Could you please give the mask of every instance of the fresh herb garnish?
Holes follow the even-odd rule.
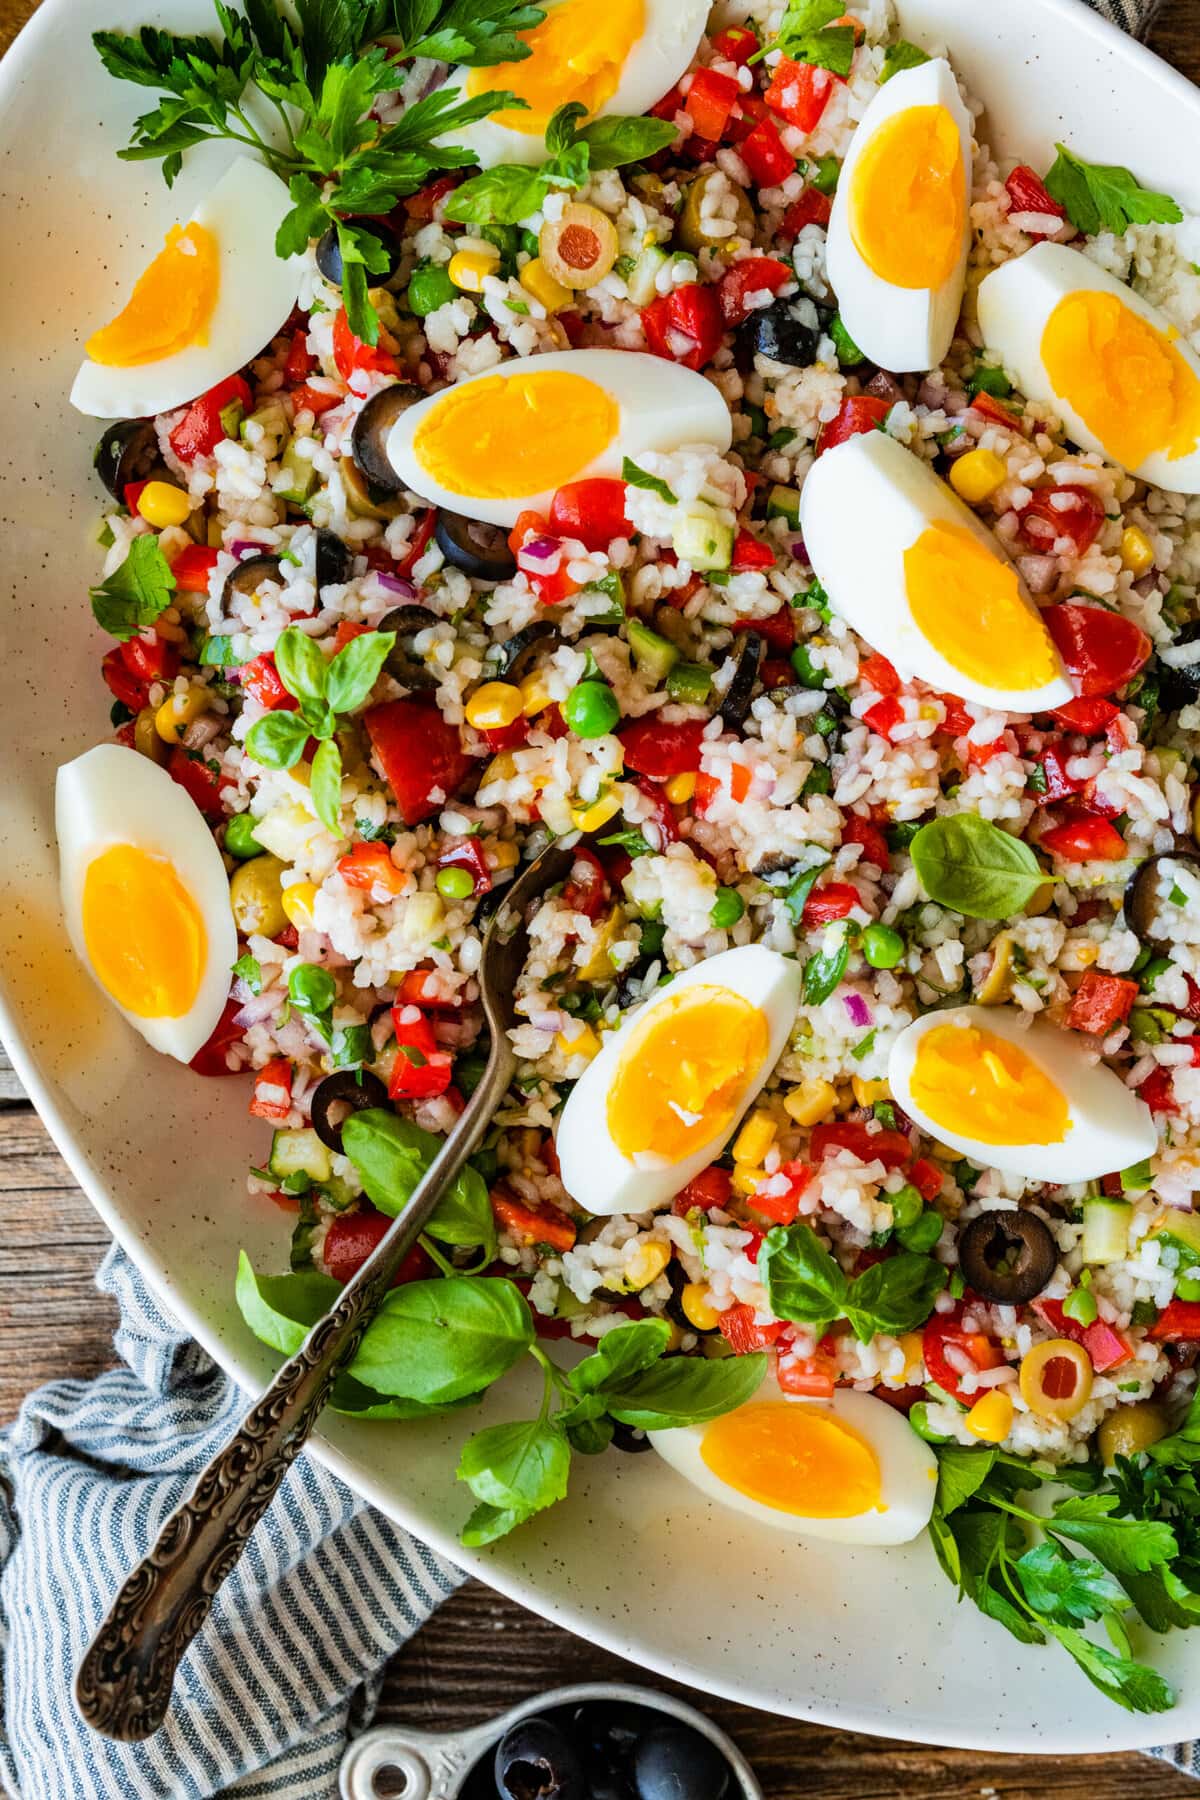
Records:
[[[929,54],[907,40],[900,40],[888,46],[885,54],[880,75],[880,85],[884,84],[899,72],[925,64],[930,60]]]
[[[816,953],[805,962],[803,974],[803,1001],[809,1005],[820,1005],[835,991],[842,979],[848,963],[851,945],[851,930],[843,926],[835,944]]]
[[[749,59],[754,63],[776,48],[793,60],[811,63],[843,77],[848,75],[852,66],[856,37],[854,26],[835,22],[845,18],[845,9],[835,0],[789,0],[777,36]]]
[[[1064,208],[1071,223],[1088,236],[1104,231],[1120,235],[1132,224],[1181,221],[1184,213],[1171,197],[1142,187],[1129,170],[1121,166],[1088,163],[1060,143],[1056,145],[1058,155],[1044,181],[1048,193]]]
[[[290,970],[287,984],[289,1001],[293,1009],[327,1045],[332,1039],[332,1010],[336,997],[336,985],[332,976],[324,968],[311,964],[298,964]]]
[[[974,812],[966,812],[938,817],[916,831],[909,847],[914,868],[930,899],[965,916],[997,920],[1009,918],[1022,909],[1038,889],[1051,879],[1040,866],[1030,846]]]
[[[604,116],[579,130],[576,122],[586,117],[586,107],[573,101],[555,110],[544,133],[548,159],[539,166],[498,164],[461,184],[445,202],[444,216],[460,223],[514,225],[539,210],[547,195],[555,189],[578,190],[593,172],[618,167],[644,159],[670,144],[677,134],[674,125],[656,118]]]
[[[262,972],[260,962],[251,954],[245,951],[231,967],[231,973],[245,981],[252,994],[256,996],[262,992]]]
[[[895,1335],[916,1329],[925,1322],[946,1282],[946,1268],[928,1256],[905,1251],[872,1266],[849,1279],[810,1226],[799,1224],[771,1229],[758,1254],[758,1269],[774,1315],[806,1326],[819,1337],[838,1319],[846,1317],[860,1340],[867,1343],[878,1331]]]
[[[121,641],[129,641],[141,628],[153,624],[171,602],[177,584],[155,534],[142,534],[132,540],[125,560],[98,586],[90,590],[92,610],[100,627]]]
[[[642,468],[627,456],[623,458],[622,471],[622,480],[627,484],[652,492],[665,502],[673,505],[678,503],[676,496],[665,482]]]

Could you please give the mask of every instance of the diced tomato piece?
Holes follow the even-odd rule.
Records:
[[[140,498],[150,484],[148,479],[125,484],[123,491],[124,503],[131,517],[137,516],[140,510]]]
[[[396,565],[398,573],[402,578],[410,576],[416,564],[424,554],[435,530],[438,509],[431,507],[422,516],[416,525],[405,547],[404,553]]]
[[[1147,1333],[1148,1338],[1156,1342],[1200,1342],[1200,1302],[1189,1302],[1173,1298]]]
[[[1084,736],[1096,736],[1102,734],[1118,714],[1119,708],[1110,701],[1098,697],[1077,699],[1051,710],[1050,716],[1066,729]]]
[[[780,1358],[777,1363],[776,1378],[780,1390],[791,1395],[813,1398],[831,1398],[835,1390],[839,1367],[834,1359],[818,1353],[808,1358]]]
[[[225,817],[225,811],[222,801],[219,777],[203,758],[188,751],[181,744],[172,748],[166,765],[169,776],[188,793],[206,819],[217,822]]]
[[[1154,1113],[1177,1113],[1179,1108],[1174,1096],[1172,1070],[1165,1066],[1159,1066],[1154,1069],[1136,1091]]]
[[[731,328],[741,324],[753,310],[749,303],[750,296],[764,292],[776,294],[784,287],[795,280],[794,270],[778,259],[761,255],[752,255],[730,266],[717,285],[718,298],[725,325]]]
[[[289,1059],[282,1057],[269,1062],[255,1075],[254,1092],[249,1105],[250,1116],[279,1123],[287,1119],[291,1111],[293,1068]]]
[[[731,560],[731,568],[735,572],[771,569],[777,564],[775,550],[767,543],[756,537],[748,530],[740,529],[737,534]],[[787,645],[789,650],[794,640],[794,630],[790,609],[784,605],[772,618],[786,623]],[[759,620],[747,623],[747,628],[762,630],[768,621]]]
[[[1103,1373],[1131,1359],[1133,1350],[1122,1334],[1104,1322],[1097,1319],[1085,1327],[1065,1314],[1061,1300],[1041,1298],[1034,1300],[1034,1308],[1055,1333],[1085,1347],[1096,1373]]]
[[[266,710],[298,711],[299,702],[287,689],[278,673],[273,652],[265,652],[243,665],[238,672],[242,687]]]
[[[729,1171],[714,1164],[702,1171],[689,1182],[674,1199],[672,1210],[678,1216],[684,1216],[695,1208],[704,1211],[727,1210],[732,1194],[732,1180]]]
[[[1110,695],[1133,678],[1149,658],[1152,646],[1147,635],[1132,619],[1101,607],[1067,602],[1048,607],[1041,616],[1082,699]]]
[[[720,348],[724,327],[716,287],[695,282],[685,284],[657,298],[642,310],[641,317],[648,348],[652,353],[697,371],[703,368]]]
[[[677,83],[658,101],[649,110],[649,115],[669,122],[673,121],[678,113],[685,108],[685,98]]]
[[[307,345],[307,330],[301,329],[293,332],[283,371],[286,383],[293,387],[304,382],[309,374],[319,366],[317,359],[310,354]]]
[[[898,693],[902,684],[899,676],[889,659],[878,653],[873,653],[861,662],[859,668],[859,678],[862,683],[876,692],[882,697],[892,696]]]
[[[706,721],[696,720],[673,724],[665,722],[650,714],[625,726],[619,734],[626,767],[656,780],[665,780],[677,775],[699,771]]]
[[[452,799],[472,767],[472,759],[464,752],[458,728],[445,721],[434,699],[416,695],[374,706],[362,716],[375,755],[396,798],[404,822],[409,828],[430,818]]]
[[[148,687],[153,683],[173,681],[179,669],[179,654],[174,645],[159,637],[149,638],[135,636],[121,646],[121,654],[131,673]]]
[[[1127,1019],[1139,992],[1138,982],[1088,969],[1072,999],[1066,1022],[1069,1028],[1098,1035],[1106,1034]]]
[[[195,1073],[207,1077],[223,1077],[242,1072],[229,1069],[225,1053],[234,1044],[242,1040],[245,1028],[235,1022],[242,1003],[232,997],[227,1000],[217,1023],[209,1037],[189,1062],[189,1066]]]
[[[347,886],[360,891],[369,891],[377,886],[393,897],[403,891],[408,878],[392,861],[386,846],[381,843],[363,842],[355,845],[350,852],[338,861],[338,870]]]
[[[1051,197],[1043,182],[1028,165],[1018,165],[1006,179],[1005,186],[1008,192],[1011,212],[1052,215],[1062,222],[1066,217],[1065,209]],[[1036,238],[1047,234],[1032,233]]]
[[[708,67],[700,67],[694,74],[685,105],[693,121],[696,132],[707,140],[719,140],[724,132],[731,113],[740,98],[740,88],[737,79]]]
[[[398,1050],[389,1081],[388,1090],[390,1099],[434,1097],[445,1092],[452,1080],[452,1056],[437,1044],[430,1021],[418,1008],[398,1002],[391,1010]]]
[[[733,801],[737,803],[745,799],[749,792],[752,780],[751,770],[744,764],[735,762],[728,767],[729,778],[727,784],[702,771],[697,775],[697,784],[692,808],[703,817],[710,802],[725,787]]]
[[[1035,796],[1039,803],[1052,804],[1069,798],[1083,789],[1085,782],[1068,774],[1067,765],[1069,754],[1058,744],[1051,743],[1045,746],[1038,757],[1037,764],[1041,771],[1044,785],[1041,792]]]
[[[595,853],[581,843],[576,848],[574,861],[562,895],[564,905],[570,910],[584,915],[594,920],[606,906],[609,895],[608,883],[603,867]]]
[[[523,716],[518,716],[510,725],[489,729],[476,728],[486,744],[489,752],[493,755],[517,748],[527,742],[533,723]]]
[[[863,394],[844,398],[834,418],[821,426],[816,447],[816,454],[820,455],[857,435],[876,429],[881,429],[893,403],[882,396]]]
[[[946,1353],[952,1351],[966,1358],[979,1372],[1000,1366],[1004,1359],[1002,1352],[984,1333],[966,1331],[962,1324],[963,1309],[960,1303],[951,1312],[934,1314],[925,1325],[923,1336],[923,1355],[929,1378],[954,1397],[970,1406],[973,1397],[960,1391],[959,1385],[966,1371],[956,1368]]]
[[[944,709],[944,720],[939,730],[956,738],[965,736],[973,726],[974,721],[961,700],[954,696],[944,694],[940,696]]]
[[[340,620],[334,636],[334,654],[336,655],[358,636],[368,634],[371,628],[363,624],[347,620]]]
[[[880,700],[870,707],[863,715],[864,722],[878,735],[891,741],[893,732],[905,719],[904,707],[900,701],[894,697],[890,696]]]
[[[460,1010],[463,1003],[461,993],[456,991],[452,998],[445,997],[440,990],[433,987],[431,973],[426,970],[413,970],[405,973],[397,991],[397,1001],[407,1005],[414,1005],[428,1010],[454,1012]]]
[[[634,784],[652,809],[648,822],[657,828],[660,835],[662,849],[679,840],[678,819],[673,807],[666,796],[662,785],[648,777],[639,775],[634,778]],[[697,847],[697,855],[704,853]]]
[[[194,401],[170,433],[169,440],[173,451],[180,461],[187,463],[201,456],[211,455],[228,434],[220,416],[227,408],[239,403],[247,413],[251,409],[253,401],[250,387],[241,375],[232,375]]]
[[[218,560],[218,550],[200,545],[188,545],[177,556],[170,567],[177,587],[180,592],[207,594],[210,575]]]
[[[926,1158],[918,1158],[912,1165],[908,1173],[909,1181],[916,1187],[926,1205],[940,1194],[944,1183],[944,1172],[935,1164]]]
[[[719,1329],[737,1355],[754,1353],[772,1347],[785,1328],[782,1322],[772,1321],[761,1325],[755,1322],[755,1309],[747,1304],[738,1304],[720,1314]]]
[[[858,844],[862,851],[861,862],[873,865],[883,871],[887,871],[890,865],[890,854],[886,838],[882,830],[869,820],[856,816],[850,816],[842,828],[842,844]]]
[[[1126,847],[1120,832],[1107,819],[1093,815],[1080,815],[1063,821],[1043,833],[1039,841],[1040,847],[1064,861],[1082,863],[1097,860],[1119,860],[1126,855]]]
[[[320,1255],[325,1271],[332,1279],[344,1284],[355,1275],[386,1234],[393,1220],[372,1207],[364,1205],[351,1212],[337,1214],[331,1220],[324,1238]],[[392,1282],[392,1287],[423,1278],[432,1271],[433,1264],[423,1248],[418,1242],[403,1260]]]
[[[812,1156],[819,1162],[829,1155],[839,1151],[847,1151],[863,1163],[879,1161],[889,1170],[905,1166],[912,1154],[912,1145],[903,1132],[885,1129],[872,1134],[864,1124],[853,1121],[835,1121],[816,1125],[813,1130],[810,1147]]]
[[[1024,547],[1039,553],[1053,553],[1057,542],[1066,538],[1074,555],[1082,556],[1095,540],[1104,522],[1105,516],[1103,503],[1093,489],[1081,485],[1065,484],[1060,486],[1049,486],[1036,490],[1027,505],[1019,511],[1019,537]]]
[[[630,537],[632,527],[626,515],[626,491],[624,482],[614,478],[596,477],[568,483],[558,489],[551,504],[549,522],[550,530],[561,537],[579,539],[590,550],[606,550],[613,539]]]
[[[789,657],[795,641],[795,627],[792,609],[784,603],[773,613],[762,619],[741,619],[733,621],[730,628],[735,634],[753,631],[764,638],[769,649],[784,657]]]
[[[370,346],[356,336],[351,330],[344,305],[338,309],[333,329],[333,355],[335,365],[342,379],[348,382],[355,371],[377,372],[395,375],[400,372],[396,358],[380,345]]]
[[[989,422],[1018,433],[1022,428],[1020,420],[1012,410],[1004,405],[994,396],[981,389],[971,400],[971,408]]]
[[[807,225],[813,224],[826,228],[830,220],[832,208],[832,197],[809,185],[786,210],[781,221],[781,231],[784,236],[797,237]]]
[[[145,702],[145,686],[129,669],[119,646],[106,653],[102,660],[101,667],[103,679],[116,700],[133,712],[140,710]]]
[[[794,173],[796,165],[795,158],[785,146],[775,125],[769,119],[762,119],[738,146],[738,151],[750,172],[754,183],[760,188],[777,186]]]
[[[451,172],[438,177],[401,202],[404,212],[409,220],[423,222],[432,220],[440,203],[457,187],[463,178],[462,172]]]
[[[498,1227],[527,1245],[545,1244],[560,1252],[568,1251],[574,1246],[577,1234],[575,1223],[570,1217],[548,1202],[535,1209],[524,1204],[503,1186],[499,1186],[490,1193],[492,1211]]]
[[[857,890],[850,883],[832,882],[811,891],[805,902],[803,912],[803,924],[810,929],[844,918],[857,906],[861,905],[861,898]]]
[[[798,1214],[801,1200],[814,1172],[812,1165],[796,1161],[787,1161],[782,1164],[779,1172],[788,1180],[787,1190],[777,1193],[757,1193],[749,1203],[755,1210],[781,1226],[793,1223]]]
[[[336,392],[314,387],[306,383],[293,391],[293,399],[296,410],[307,410],[317,417],[341,404],[344,397]]]
[[[791,125],[806,133],[814,129],[824,112],[833,91],[835,78],[831,72],[814,64],[781,57],[764,97],[768,106]]]
[[[491,872],[486,855],[478,838],[465,838],[459,842],[444,847],[439,853],[437,860],[439,868],[459,867],[464,869],[473,877],[475,896],[489,892],[493,885]]]
[[[730,26],[719,32],[713,40],[713,47],[721,58],[745,66],[760,46],[756,32],[744,26]]]

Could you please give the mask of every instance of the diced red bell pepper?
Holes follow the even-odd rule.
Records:
[[[273,652],[265,652],[243,665],[238,672],[241,685],[263,709],[297,711],[300,703],[287,689],[278,673]]]
[[[338,309],[333,329],[333,351],[334,363],[341,378],[348,382],[355,371],[378,372],[395,375],[400,372],[396,358],[380,345],[370,346],[357,337],[351,329],[344,306]]]
[[[425,222],[432,220],[440,203],[457,187],[463,178],[462,172],[450,172],[436,178],[401,202],[404,212],[410,221]]]
[[[918,1158],[912,1165],[908,1172],[909,1180],[916,1188],[927,1205],[941,1193],[944,1181],[944,1171],[937,1165],[926,1158]]]
[[[336,1214],[330,1222],[322,1244],[320,1257],[326,1273],[334,1280],[344,1284],[352,1278],[382,1240],[393,1221],[372,1207],[364,1205],[351,1212]],[[418,1242],[403,1260],[392,1282],[393,1287],[422,1278],[432,1271],[432,1261]]]
[[[1067,766],[1070,754],[1059,744],[1050,743],[1044,746],[1037,759],[1037,764],[1042,773],[1043,789],[1035,798],[1042,804],[1053,804],[1069,798],[1083,789],[1085,782],[1069,774]]]
[[[574,861],[562,894],[563,904],[569,910],[595,920],[603,910],[609,897],[608,883],[603,867],[595,853],[581,843],[576,847]]]
[[[738,146],[738,152],[745,163],[756,186],[762,188],[777,187],[795,172],[795,158],[784,144],[775,125],[768,119],[762,119]]]
[[[981,389],[971,400],[971,409],[989,422],[1011,431],[1018,432],[1022,430],[1021,420],[1011,409],[1003,404],[994,396]]]
[[[547,1201],[537,1208],[525,1205],[503,1186],[499,1186],[490,1193],[491,1208],[497,1225],[526,1245],[544,1244],[561,1253],[573,1248],[578,1234],[573,1219]]]
[[[568,483],[558,489],[551,504],[549,526],[552,533],[564,538],[579,539],[590,551],[606,550],[613,539],[630,537],[632,527],[626,515],[626,491],[624,482],[614,478],[596,477]]]
[[[724,133],[733,109],[740,99],[740,88],[737,79],[708,67],[700,67],[694,74],[685,105],[694,125],[696,133],[708,140],[719,140]]]
[[[493,755],[517,748],[527,742],[532,728],[531,721],[522,715],[520,715],[507,726],[488,729],[476,728],[486,743],[489,752]]]
[[[696,282],[685,284],[657,298],[641,311],[641,317],[648,348],[654,354],[699,372],[710,361],[720,347],[724,329],[720,305],[715,287]]]
[[[1132,619],[1097,606],[1066,602],[1046,608],[1041,616],[1082,699],[1110,695],[1133,678],[1149,658],[1152,646],[1147,635]]]
[[[436,526],[437,512],[436,507],[430,507],[420,518],[406,544],[404,553],[396,565],[398,574],[402,579],[411,576],[414,567],[424,554],[433,535]]]
[[[1090,737],[1102,734],[1119,713],[1119,709],[1113,702],[1097,697],[1076,699],[1052,710],[1050,714],[1059,724],[1069,731]]]
[[[429,819],[451,800],[472,768],[472,760],[463,749],[458,728],[446,722],[433,698],[415,695],[373,707],[362,716],[375,755],[394,794],[405,824],[410,827]]]
[[[859,668],[859,678],[863,685],[872,689],[883,698],[898,693],[902,684],[899,676],[889,659],[879,653],[873,653],[861,662]]]
[[[1053,553],[1057,541],[1067,539],[1074,555],[1082,556],[1095,540],[1104,523],[1105,515],[1103,504],[1093,489],[1081,485],[1065,484],[1060,486],[1049,486],[1036,490],[1028,504],[1019,511],[1019,539],[1026,548],[1037,553]]]
[[[941,693],[940,697],[944,710],[944,720],[939,730],[956,738],[964,736],[969,732],[975,721],[967,711],[963,702],[954,696]]]
[[[805,902],[803,910],[803,924],[810,929],[845,918],[857,906],[861,905],[861,897],[856,889],[848,883],[832,882],[811,891]]]
[[[881,429],[893,403],[880,395],[862,394],[844,399],[833,419],[821,425],[816,447],[816,455],[821,454],[841,444],[854,436],[876,429]]]
[[[1085,1326],[1070,1318],[1064,1311],[1062,1302],[1056,1299],[1040,1298],[1034,1301],[1035,1310],[1056,1334],[1084,1346],[1096,1372],[1101,1374],[1130,1360],[1133,1353],[1129,1343],[1118,1330],[1098,1319]]]
[[[732,328],[742,323],[750,314],[749,296],[763,292],[778,293],[782,288],[795,280],[794,270],[776,258],[759,255],[751,255],[736,263],[726,271],[717,285],[717,294],[726,327]]]
[[[650,816],[646,823],[656,826],[661,840],[660,848],[665,850],[668,844],[677,844],[679,840],[679,821],[672,806],[658,781],[651,781],[649,775],[634,775],[633,785],[650,806]],[[697,848],[697,855],[703,855],[703,851]]]
[[[159,637],[149,638],[135,636],[121,646],[121,654],[132,674],[148,688],[152,683],[173,681],[179,669],[179,654],[174,645]]]
[[[1001,1351],[984,1333],[966,1331],[962,1326],[963,1307],[959,1305],[947,1313],[934,1313],[925,1326],[923,1336],[923,1356],[929,1378],[948,1393],[968,1405],[972,1403],[972,1396],[961,1392],[959,1384],[966,1372],[956,1369],[948,1357],[947,1350],[952,1349],[964,1356],[978,1372],[997,1367],[1005,1360]]]
[[[755,1322],[755,1309],[747,1304],[738,1304],[720,1314],[719,1329],[736,1355],[750,1354],[769,1348],[775,1343],[785,1328],[782,1322],[776,1321],[760,1324]]]
[[[234,374],[194,401],[170,433],[169,440],[173,451],[180,461],[188,463],[201,456],[211,455],[227,435],[220,415],[229,407],[239,402],[247,413],[253,405],[251,389],[243,377]]]
[[[251,1116],[278,1123],[287,1119],[291,1113],[293,1069],[289,1059],[282,1057],[269,1062],[255,1075],[254,1092],[248,1108]]]
[[[694,1209],[704,1211],[727,1210],[732,1196],[732,1178],[728,1171],[714,1164],[702,1171],[689,1182],[674,1199],[672,1210],[677,1216],[685,1216]]]
[[[1066,1019],[1068,1027],[1077,1031],[1100,1035],[1106,1034],[1128,1018],[1139,992],[1138,982],[1088,969],[1074,995]]]
[[[819,1352],[808,1358],[780,1358],[776,1370],[776,1382],[782,1392],[796,1396],[815,1399],[832,1397],[837,1383],[838,1366],[836,1360]]]
[[[227,1000],[217,1023],[209,1037],[189,1062],[189,1066],[195,1073],[207,1077],[225,1077],[242,1071],[230,1070],[225,1053],[234,1044],[242,1040],[245,1028],[235,1022],[242,1003],[232,997]]]
[[[461,1010],[463,1003],[462,991],[457,989],[451,997],[434,987],[431,972],[426,970],[413,970],[405,973],[397,991],[397,1002],[429,1010],[453,1013]]]
[[[344,619],[339,622],[334,635],[334,655],[336,655],[358,636],[368,634],[371,628],[361,623]]]
[[[221,797],[220,779],[203,758],[188,751],[181,744],[172,748],[166,765],[169,776],[188,793],[205,818],[215,822],[224,818],[225,812]]]
[[[492,876],[483,847],[477,838],[466,838],[457,843],[446,846],[440,851],[437,860],[439,868],[463,868],[470,874],[474,882],[474,895],[478,896],[489,892],[493,885]]]
[[[1126,855],[1125,843],[1119,831],[1106,819],[1092,814],[1067,819],[1043,833],[1039,841],[1040,847],[1064,861],[1082,863],[1098,860],[1118,860]]]
[[[736,634],[753,631],[764,638],[769,649],[783,657],[789,657],[795,643],[795,623],[791,608],[787,604],[783,604],[773,613],[761,619],[741,619],[733,621],[729,628]],[[794,670],[789,673],[794,677]]]
[[[768,106],[791,125],[806,133],[814,129],[824,112],[833,91],[835,78],[831,72],[814,64],[781,57],[764,97]]]
[[[735,803],[740,803],[749,793],[752,781],[751,770],[744,764],[739,762],[728,765],[728,781],[724,782],[702,771],[698,774],[692,809],[700,816],[704,816],[712,799],[724,789]]]
[[[341,404],[344,397],[338,393],[314,387],[306,383],[293,391],[293,399],[296,410],[307,410],[317,417]]]
[[[1018,165],[1006,179],[1005,184],[1009,197],[1011,212],[1053,215],[1061,222],[1066,218],[1065,209],[1051,197],[1043,182],[1028,165]],[[1031,235],[1038,237],[1044,235],[1036,233]]]
[[[832,208],[832,197],[809,185],[786,210],[781,221],[781,231],[784,236],[797,237],[806,226],[812,223],[826,228],[830,220]]]
[[[569,573],[567,559],[562,556],[552,573],[541,573],[537,567],[520,563],[520,554],[527,545],[549,535],[549,522],[543,515],[532,510],[525,510],[520,513],[508,540],[511,552],[516,557],[527,582],[544,605],[558,605],[579,590],[579,584]]]
[[[847,818],[842,830],[842,844],[858,844],[862,851],[861,862],[873,865],[886,873],[890,865],[890,854],[886,838],[882,830],[869,820],[853,815]]]
[[[133,712],[140,710],[145,702],[145,685],[129,669],[119,646],[106,653],[102,660],[101,667],[103,679],[116,700]]]
[[[318,361],[309,351],[307,345],[307,330],[298,328],[292,335],[290,344],[283,371],[285,380],[288,386],[294,387],[306,381],[307,377],[319,366]]]
[[[734,573],[775,568],[776,562],[774,548],[745,529],[740,529],[737,534],[731,558],[731,567]],[[780,612],[788,614],[788,648],[794,640],[789,610],[781,607]],[[761,626],[765,621],[753,621],[753,628]]]
[[[390,1099],[434,1097],[445,1092],[452,1079],[452,1054],[437,1044],[430,1021],[419,1009],[407,1004],[396,1004],[391,1009],[398,1050],[389,1081],[388,1090]]]
[[[730,26],[719,32],[713,40],[713,48],[721,58],[745,66],[759,48],[759,39],[754,31],[744,26]]]
[[[393,897],[402,892],[408,878],[392,861],[386,846],[382,843],[360,842],[338,861],[338,871],[346,885],[354,890],[368,892],[377,886]]]
[[[140,500],[143,493],[150,484],[149,479],[126,483],[123,490],[124,505],[132,518],[138,516],[140,509]]]
[[[1157,1342],[1200,1342],[1200,1302],[1189,1302],[1173,1298],[1146,1334],[1150,1340]]]
[[[677,775],[699,771],[706,721],[700,720],[668,723],[651,714],[626,725],[619,734],[626,768],[657,780],[666,780]]]
[[[902,704],[896,697],[888,696],[875,703],[863,715],[863,720],[877,735],[891,741],[894,730],[905,720],[905,712]]]
[[[207,594],[211,572],[216,565],[219,553],[216,549],[200,545],[188,545],[176,557],[170,568],[178,591],[189,593]]]
[[[797,1161],[786,1161],[777,1172],[787,1178],[788,1188],[780,1193],[758,1193],[749,1201],[754,1210],[780,1225],[790,1225],[796,1219],[804,1193],[811,1181],[814,1171],[812,1165]]]
[[[1174,1096],[1172,1069],[1160,1065],[1153,1070],[1137,1089],[1138,1095],[1155,1114],[1172,1114],[1180,1111]]]
[[[684,110],[684,97],[677,83],[658,101],[649,108],[649,115],[671,123],[680,111]]]
[[[888,1170],[903,1167],[912,1156],[912,1146],[905,1134],[899,1131],[883,1130],[873,1133],[863,1124],[852,1121],[835,1121],[816,1125],[813,1130],[810,1147],[812,1156],[819,1162],[829,1155],[839,1151],[847,1151],[864,1164],[879,1160]]]

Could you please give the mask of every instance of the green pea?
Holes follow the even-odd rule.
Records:
[[[263,847],[254,833],[255,819],[248,813],[241,813],[233,816],[228,822],[225,833],[224,846],[228,853],[241,862],[262,853]]]
[[[802,685],[813,690],[824,689],[827,679],[825,671],[814,664],[806,645],[800,642],[793,649],[790,655],[791,664]]]
[[[744,915],[745,905],[741,896],[735,889],[721,886],[717,891],[716,897],[710,913],[710,922],[716,929],[727,929],[736,924]]]
[[[1063,1315],[1081,1325],[1086,1326],[1094,1322],[1098,1315],[1098,1304],[1091,1292],[1085,1287],[1076,1287],[1066,1298],[1062,1304]]]
[[[598,738],[610,732],[620,720],[620,707],[610,687],[598,680],[585,680],[577,685],[567,697],[562,710],[566,723],[577,736],[586,739]]]
[[[940,1239],[943,1222],[940,1214],[931,1209],[923,1212],[912,1225],[896,1232],[899,1242],[908,1250],[922,1254],[930,1252]]]
[[[898,1232],[911,1230],[924,1212],[924,1203],[920,1192],[911,1184],[906,1184],[889,1197],[893,1211],[893,1227]]]
[[[865,927],[862,933],[861,946],[865,959],[871,967],[879,969],[892,969],[899,963],[905,952],[905,942],[901,934],[892,927],[875,922]]]
[[[810,185],[823,194],[831,195],[837,187],[841,164],[835,155],[830,153],[821,156],[808,166],[808,176]]]
[[[422,262],[413,270],[407,296],[409,310],[417,317],[425,317],[456,297],[457,291],[444,266],[429,262]]]
[[[1189,1275],[1177,1278],[1175,1291],[1176,1297],[1186,1302],[1193,1302],[1200,1301],[1200,1280],[1193,1276]]]
[[[472,874],[464,867],[450,866],[439,870],[435,879],[436,890],[445,898],[451,900],[462,900],[468,898],[474,893],[475,883]]]

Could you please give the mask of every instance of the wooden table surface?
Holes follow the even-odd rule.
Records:
[[[770,1800],[904,1800],[918,1793],[947,1800],[993,1795],[1018,1800],[1200,1800],[1200,1785],[1138,1755],[1071,1758],[1011,1757],[929,1749],[797,1723],[675,1688],[555,1627],[471,1581],[389,1665],[379,1716],[433,1728],[469,1725],[552,1684],[608,1677],[642,1680],[689,1697],[730,1731],[754,1764]],[[95,1295],[92,1276],[109,1239],[24,1098],[0,1050],[0,1199],[6,1226],[0,1238],[0,1423],[12,1418],[27,1390],[62,1375],[87,1376],[112,1364],[113,1308]],[[1200,0],[1166,0],[1150,40],[1159,52],[1200,83]],[[36,6],[36,0],[0,0],[0,53]]]

